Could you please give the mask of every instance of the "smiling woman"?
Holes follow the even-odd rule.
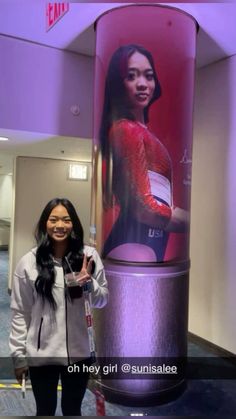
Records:
[[[62,407],[63,415],[81,416],[81,405],[85,392],[89,376],[88,372],[84,372],[83,365],[90,365],[92,361],[92,355],[86,322],[84,287],[88,282],[91,286],[91,301],[93,307],[102,307],[107,303],[108,290],[102,262],[95,248],[83,245],[83,228],[74,207],[68,199],[55,198],[50,201],[43,210],[37,225],[35,235],[37,246],[20,259],[14,275],[11,299],[11,308],[13,312],[10,339],[10,348],[15,368],[15,374],[18,381],[22,383],[22,375],[30,371],[30,376],[32,387],[36,402],[38,416],[54,416],[57,403],[57,385],[60,377],[62,384]],[[70,271],[78,273],[76,284],[71,293],[65,278]],[[81,372],[76,374],[69,374],[67,367],[71,364],[77,365]]]
[[[58,247],[58,242],[63,242],[65,246],[67,244],[67,240],[69,237],[73,228],[73,225],[70,217],[66,208],[62,205],[57,205],[52,211],[48,219],[47,224],[47,232],[49,236],[53,240],[54,240],[57,245],[55,246],[54,247],[54,251],[58,253],[59,249]]]

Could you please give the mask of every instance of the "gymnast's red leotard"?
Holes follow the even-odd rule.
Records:
[[[120,205],[120,214],[104,246],[104,256],[113,248],[123,243],[130,243],[134,242],[146,244],[154,249],[158,261],[163,259],[168,236],[163,230],[168,223],[171,217],[172,193],[172,170],[170,157],[165,147],[150,130],[139,122],[123,119],[113,123],[109,132],[109,140],[112,148],[113,162],[113,191]]]

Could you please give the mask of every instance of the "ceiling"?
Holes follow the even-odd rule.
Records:
[[[46,23],[45,1],[19,0],[1,0],[0,7],[0,33],[9,36],[14,37],[60,49],[64,49],[92,56],[95,52],[95,35],[93,27],[94,22],[102,13],[115,7],[131,4],[125,3],[71,2],[69,8],[69,12],[47,32]],[[200,68],[227,57],[236,54],[236,3],[201,3],[159,3],[180,9],[192,15],[197,21],[200,27],[197,42],[197,67]],[[46,156],[58,158],[69,158],[74,159],[78,150],[83,160],[89,160],[91,155],[91,142],[83,139],[77,139],[77,147],[75,151],[75,140],[59,137],[50,138],[46,135],[2,130],[0,126],[0,135],[10,135],[11,142],[0,142],[0,174],[12,172],[12,156],[19,154],[23,155]],[[55,153],[55,143],[57,145]],[[147,3],[155,3],[151,1]]]
[[[0,33],[38,43],[61,49],[67,49],[79,53],[94,55],[95,47],[95,36],[93,28],[94,21],[103,13],[113,8],[135,3],[123,3],[105,2],[101,3],[79,2],[71,2],[69,12],[50,30],[46,32],[46,12],[44,0],[39,0],[35,1],[29,0],[1,0],[0,9]],[[183,10],[190,14],[196,19],[200,26],[197,47],[197,65],[200,67],[236,53],[236,4],[227,2],[189,3],[157,3],[150,1],[148,3],[167,5]]]

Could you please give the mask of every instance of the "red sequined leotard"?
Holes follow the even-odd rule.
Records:
[[[171,217],[172,193],[172,172],[170,156],[162,143],[143,125],[138,122],[124,119],[112,123],[109,133],[109,141],[112,147],[113,163],[113,191],[120,206],[120,214],[104,246],[104,255],[106,255],[115,247],[123,243],[141,243],[152,247],[156,254],[157,261],[163,260],[165,250],[168,236],[164,229]]]

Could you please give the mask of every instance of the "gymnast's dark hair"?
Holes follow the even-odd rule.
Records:
[[[146,124],[148,121],[148,113],[150,105],[161,96],[161,87],[156,72],[153,58],[150,52],[140,45],[132,44],[119,47],[114,53],[111,58],[107,73],[105,88],[103,111],[99,136],[103,160],[106,161],[106,176],[105,183],[103,186],[103,192],[105,196],[104,204],[109,203],[111,194],[110,185],[111,174],[110,163],[112,152],[108,138],[109,129],[114,121],[124,118],[135,121],[135,118],[133,114],[128,101],[124,83],[124,79],[127,77],[128,69],[128,59],[136,52],[138,52],[147,58],[152,68],[155,82],[155,87],[152,99],[144,110],[144,120]]]
[[[80,221],[75,209],[71,202],[65,198],[55,198],[49,201],[43,210],[35,230],[35,238],[37,243],[36,262],[38,272],[38,276],[35,283],[35,287],[38,293],[42,298],[43,302],[48,301],[54,310],[56,307],[56,303],[52,293],[52,289],[55,279],[53,256],[53,243],[47,232],[47,222],[51,212],[56,206],[60,205],[64,206],[67,210],[72,222],[73,228],[68,241],[68,251],[66,256],[69,258],[70,264],[73,268],[76,266],[75,270],[80,270],[83,262],[83,249],[84,241],[83,243],[84,232]],[[63,258],[62,265],[65,271],[67,264]]]

